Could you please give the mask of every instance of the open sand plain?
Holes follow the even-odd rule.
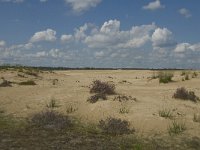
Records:
[[[14,83],[30,80],[30,79],[35,81],[37,85],[31,86],[25,86],[16,84],[12,84],[12,87],[0,87],[0,108],[4,110],[6,114],[9,114],[15,117],[24,118],[28,117],[37,112],[47,109],[47,105],[52,99],[56,100],[58,107],[54,108],[58,111],[79,118],[82,122],[98,124],[99,120],[109,117],[121,118],[130,122],[131,127],[135,128],[137,134],[146,137],[153,137],[157,135],[162,136],[168,136],[168,128],[174,119],[176,121],[185,123],[187,129],[183,132],[181,136],[190,137],[200,137],[200,123],[193,121],[194,114],[200,114],[200,102],[195,103],[191,101],[185,101],[172,98],[173,95],[177,88],[184,87],[188,90],[194,91],[196,95],[200,97],[200,75],[198,71],[196,71],[199,75],[195,78],[190,78],[190,80],[182,81],[181,71],[173,71],[174,75],[173,82],[165,84],[159,83],[158,79],[150,79],[150,77],[158,71],[138,70],[88,70],[54,71],[52,72],[44,71],[37,77],[21,73],[23,77],[19,75],[19,71],[12,70],[2,71],[0,73],[0,77],[5,79]],[[92,95],[89,91],[89,87],[94,80],[106,81],[115,84],[117,94],[115,95],[108,96],[108,100],[91,103],[87,102],[87,99]],[[175,118],[172,119],[166,119],[159,116],[159,111],[165,109],[170,110]],[[121,102],[113,100],[116,95],[124,95],[136,98],[136,101],[132,100]],[[124,114],[120,113],[120,108],[126,108],[129,112]],[[69,114],[67,111],[72,107],[75,111]]]

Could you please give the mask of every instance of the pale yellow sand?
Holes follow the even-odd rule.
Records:
[[[171,124],[172,120],[163,118],[158,115],[159,110],[168,109],[172,110],[176,120],[186,123],[187,130],[183,133],[188,136],[196,136],[200,137],[200,123],[193,122],[193,117],[194,113],[200,113],[200,103],[194,103],[190,101],[175,100],[171,97],[178,87],[185,87],[186,89],[194,91],[200,98],[200,74],[198,78],[194,78],[188,81],[181,81],[182,78],[180,77],[181,71],[176,71],[174,79],[176,82],[165,84],[159,84],[158,79],[150,80],[147,78],[152,76],[153,71],[133,71],[113,70],[111,71],[55,71],[55,73],[44,72],[39,74],[42,78],[38,78],[27,76],[29,78],[22,78],[16,75],[19,73],[15,71],[5,71],[7,72],[0,71],[0,77],[4,77],[6,80],[19,82],[20,81],[25,81],[32,78],[37,84],[36,86],[25,86],[13,85],[13,87],[0,87],[0,109],[4,109],[7,114],[11,114],[16,117],[27,117],[36,112],[47,109],[46,106],[53,97],[56,100],[60,106],[55,110],[67,114],[66,109],[71,106],[72,106],[78,110],[71,114],[79,118],[84,122],[96,123],[100,120],[109,117],[113,117],[122,118],[130,121],[130,125],[135,128],[137,133],[142,135],[149,136],[157,134],[168,135],[167,127]],[[114,96],[109,96],[107,101],[98,101],[97,103],[93,104],[87,102],[88,97],[91,96],[88,86],[92,83],[92,81],[97,79],[103,81],[112,81],[116,86],[116,91],[118,94],[122,94],[136,98],[138,102],[132,101],[121,103],[117,101],[113,101]],[[126,114],[120,114],[119,111],[121,107],[126,107],[130,112]],[[55,85],[52,84],[53,79],[58,79],[58,83]],[[128,82],[121,83],[124,79]]]

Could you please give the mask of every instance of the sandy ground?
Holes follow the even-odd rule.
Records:
[[[44,72],[39,74],[40,77],[35,77],[27,75],[24,77],[19,77],[17,71],[10,71],[0,71],[0,78],[3,77],[7,80],[14,82],[26,81],[26,80],[31,79],[35,81],[37,85],[33,86],[22,86],[15,84],[11,87],[0,87],[0,109],[2,109],[8,114],[10,114],[16,117],[30,117],[33,113],[47,109],[46,105],[54,98],[59,106],[60,107],[54,108],[58,111],[67,114],[67,109],[72,106],[76,111],[70,114],[79,118],[84,122],[97,123],[100,119],[104,119],[108,117],[113,117],[125,119],[129,121],[131,126],[135,128],[137,133],[144,136],[165,135],[169,134],[167,128],[172,122],[172,120],[163,118],[159,116],[159,110],[170,109],[175,117],[175,119],[186,124],[187,129],[183,134],[191,137],[195,136],[200,137],[200,123],[193,122],[193,114],[200,114],[200,102],[196,103],[189,101],[185,101],[173,99],[172,96],[175,91],[178,87],[185,87],[186,89],[194,91],[196,95],[200,97],[200,76],[183,82],[180,75],[182,71],[176,71],[173,80],[177,81],[166,84],[159,84],[158,78],[151,80],[147,78],[152,76],[153,71],[129,71],[125,70],[99,71],[54,71],[54,73]],[[97,80],[113,82],[116,86],[116,93],[131,96],[137,99],[137,101],[131,101],[123,102],[113,101],[114,95],[108,97],[108,100],[99,102],[92,104],[86,101],[91,95],[88,87],[92,82],[92,81]],[[119,113],[121,107],[127,107],[125,108],[130,111],[126,114]],[[59,79],[55,86],[52,83],[54,79]],[[121,82],[124,80],[128,82]]]

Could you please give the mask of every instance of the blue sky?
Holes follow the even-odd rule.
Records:
[[[199,0],[142,0],[0,0],[0,64],[17,64],[39,66],[53,66],[76,67],[122,67],[167,68],[200,68],[200,17]]]

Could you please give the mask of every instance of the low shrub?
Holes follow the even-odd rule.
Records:
[[[193,72],[192,77],[192,78],[196,78],[198,75],[198,73],[197,72]]]
[[[64,115],[52,110],[46,110],[46,111],[39,113],[34,114],[31,119],[30,121],[32,125],[39,127],[51,129],[63,129],[67,127],[71,127],[72,125],[72,121],[68,116],[64,116]]]
[[[185,76],[185,80],[189,80],[189,75],[187,73]]]
[[[26,81],[18,83],[20,85],[36,85],[36,84],[33,80],[29,80],[27,81]]]
[[[54,85],[58,84],[58,79],[53,79],[52,82],[53,86]]]
[[[105,94],[103,93],[98,93],[94,95],[93,95],[90,97],[89,97],[87,101],[91,103],[95,103],[99,100],[102,99],[103,100],[107,100],[107,98]]]
[[[178,88],[175,93],[174,92],[173,98],[178,99],[186,100],[190,100],[194,102],[195,102],[199,101],[199,97],[197,97],[193,91],[188,91],[183,87],[179,88]]]
[[[111,95],[116,93],[115,90],[115,85],[107,82],[103,82],[99,80],[95,80],[97,81],[93,81],[93,82],[90,89],[90,93],[99,93]]]
[[[105,120],[100,120],[99,123],[99,128],[103,130],[103,132],[108,134],[115,135],[129,134],[134,132],[135,131],[134,129],[130,129],[129,126],[129,122],[125,120],[118,119],[109,117],[110,118],[108,118],[104,121]]]
[[[172,82],[173,73],[165,72],[159,72],[158,76],[159,80],[159,83],[167,83]]]
[[[115,101],[119,101],[120,102],[132,100],[137,101],[137,99],[130,96],[122,95],[117,95],[119,96],[115,96],[113,100]]]

